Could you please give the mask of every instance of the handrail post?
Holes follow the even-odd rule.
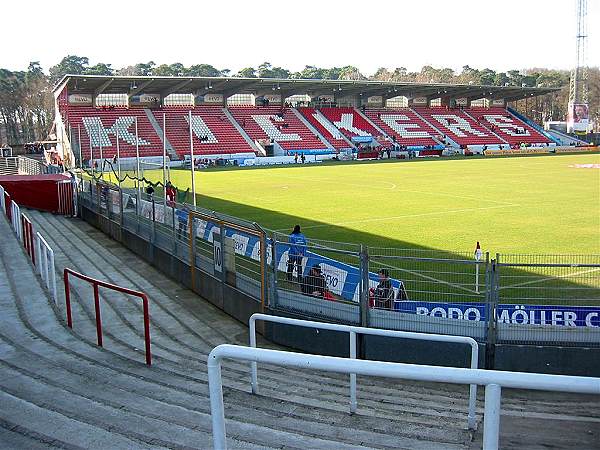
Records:
[[[249,324],[249,331],[250,347],[256,348],[256,319],[254,315],[250,317]],[[257,366],[257,362],[253,361],[251,363],[251,385],[253,394],[258,394],[258,389]]]
[[[356,412],[357,408],[356,379],[356,374],[351,372],[350,377],[350,413],[352,414]],[[354,331],[349,331],[349,340],[350,348],[349,355],[351,359],[357,359],[357,333]]]
[[[97,337],[98,346],[103,347],[102,331],[101,318],[99,299],[99,289],[97,283],[93,283],[94,299],[96,319]]]
[[[55,267],[54,254],[52,249],[50,249],[50,273],[52,278],[51,283],[53,296],[55,304],[57,304],[58,300],[57,295],[56,278]]]
[[[69,328],[73,328],[72,323],[71,303],[70,300],[70,290],[68,274],[70,273],[68,271],[65,267],[63,274],[64,282],[65,296],[66,306],[67,320],[67,324]]]
[[[211,412],[213,444],[214,450],[227,450],[224,409],[221,373],[221,364],[220,359],[211,353],[208,358],[207,366]]]
[[[143,304],[144,326],[145,347],[146,359],[146,364],[151,366],[151,359],[152,361],[151,352],[150,327],[149,314],[149,304],[147,296],[143,294],[142,299]]]
[[[483,439],[483,450],[498,450],[499,442],[500,408],[501,410],[501,388],[499,384],[487,384],[485,390],[484,422]]]
[[[469,390],[468,422],[468,428],[472,430],[477,430],[476,413],[477,389],[477,384],[471,384]],[[471,342],[471,363],[470,367],[473,369],[477,369],[478,367],[479,351],[478,342]]]

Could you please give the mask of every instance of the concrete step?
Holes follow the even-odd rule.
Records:
[[[0,248],[0,390],[18,411],[16,417],[0,414],[0,442],[34,442],[30,448],[55,446],[65,448],[89,447],[85,431],[99,439],[97,447],[113,434],[118,447],[206,448],[211,446],[211,429],[206,370],[207,353],[219,343],[247,343],[247,328],[168,278],[108,237],[81,221],[32,211],[28,214],[55,251],[57,276],[66,266],[101,279],[149,293],[154,366],[144,365],[141,312],[138,301],[101,290],[105,348],[97,348],[91,288],[75,282],[73,288],[74,332],[65,327],[63,290],[55,307],[32,274],[32,266],[15,240],[7,238]],[[260,365],[261,395],[250,395],[248,364],[228,361],[222,369],[228,439],[231,448],[360,448],[461,449],[473,447],[466,425],[467,387],[358,377],[359,408],[356,414],[348,415],[348,376]],[[516,393],[507,395],[502,407],[512,418],[554,420],[557,424],[578,422],[583,428],[600,420],[600,406],[589,399],[580,401],[562,396],[560,403],[543,396],[533,398]],[[8,237],[11,233],[0,215],[0,233]],[[56,433],[47,425],[56,419],[59,427]],[[529,428],[527,442],[533,442],[535,433]],[[78,440],[65,439],[72,433],[79,433]],[[34,411],[34,421],[24,419]],[[478,432],[473,441],[481,443]]]

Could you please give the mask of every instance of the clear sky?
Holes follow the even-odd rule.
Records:
[[[265,61],[296,71],[309,64],[324,67],[354,65],[367,75],[373,74],[378,67],[420,69],[422,65],[444,66],[458,70],[466,64],[476,68],[488,67],[496,70],[523,69],[537,67],[568,69],[574,64],[575,0],[296,0],[162,0],[77,0],[2,0],[1,17],[3,42],[0,48],[0,67],[15,70],[24,70],[30,61],[39,61],[46,70],[68,54],[90,57],[90,64],[100,62],[111,63],[113,68],[151,60],[159,64],[180,62],[187,66],[196,63],[209,63],[220,69],[229,68],[233,73],[243,67],[256,66]],[[600,0],[588,0],[588,64],[600,67]]]

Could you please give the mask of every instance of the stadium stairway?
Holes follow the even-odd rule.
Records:
[[[248,328],[172,281],[114,241],[82,221],[29,211],[35,227],[43,232],[55,252],[57,276],[65,266],[97,278],[146,292],[150,299],[153,366],[143,364],[141,306],[135,301],[101,289],[101,304],[104,333],[104,348],[97,347],[91,289],[76,281],[72,285],[74,331],[64,327],[64,293],[55,306],[32,274],[32,267],[9,228],[6,218],[0,218],[0,234],[5,237],[0,248],[0,442],[0,448],[211,448],[211,428],[206,371],[206,355],[215,346],[223,342],[246,344]],[[228,437],[230,448],[372,448],[463,449],[480,445],[479,432],[473,443],[465,426],[468,387],[359,378],[359,409],[355,415],[348,415],[347,377],[267,366],[260,369],[261,395],[250,395],[248,365],[226,361],[223,372]],[[509,396],[503,402],[503,412],[517,424],[525,418],[553,422],[567,445],[588,434],[591,422],[600,423],[600,407],[595,399],[582,400],[571,396],[556,406],[548,396],[533,401]],[[514,438],[520,445],[540,438],[541,431],[532,426],[521,440]],[[564,433],[562,426],[576,425],[577,434]]]

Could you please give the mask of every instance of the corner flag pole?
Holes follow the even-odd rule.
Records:
[[[192,129],[192,112],[193,111],[189,110],[189,123],[190,145],[191,169],[191,182],[193,201],[193,206],[196,207],[196,192],[195,188],[194,165],[194,149]]]
[[[475,291],[478,295],[479,293],[479,274],[480,270],[479,266],[480,266],[479,262],[481,261],[482,256],[482,252],[479,241],[477,241],[476,248],[474,254],[474,256],[477,262],[476,264],[475,281]]]

